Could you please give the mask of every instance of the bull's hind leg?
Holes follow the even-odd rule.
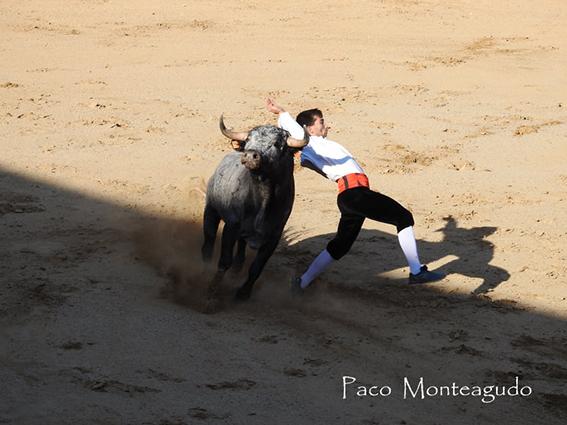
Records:
[[[204,262],[210,262],[211,258],[212,258],[216,235],[220,220],[220,216],[218,214],[211,206],[207,205],[205,208],[204,215],[203,227],[204,235],[204,242],[202,248],[202,258]]]
[[[248,279],[238,290],[235,296],[237,300],[246,300],[250,297],[254,284],[258,278],[266,264],[276,248],[279,241],[279,236],[261,246],[249,270]]]
[[[234,247],[236,242],[238,238],[239,230],[239,225],[229,223],[225,223],[222,236],[221,255],[219,260],[218,267],[219,272],[225,272],[232,266],[233,260]]]

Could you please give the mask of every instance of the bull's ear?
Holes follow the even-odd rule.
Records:
[[[234,140],[231,140],[231,145],[234,150],[237,151],[241,152],[244,151],[245,146],[246,142],[242,142]]]
[[[281,133],[280,137],[277,138],[276,145],[279,150],[283,150],[287,148],[288,147],[287,143],[287,139],[290,137],[290,133],[287,131],[283,129],[281,129]]]

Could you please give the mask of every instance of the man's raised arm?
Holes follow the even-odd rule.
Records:
[[[279,115],[278,120],[278,126],[283,129],[289,132],[293,138],[302,140],[305,136],[304,129],[293,119],[289,113],[285,111],[282,107],[274,102],[273,99],[268,98],[266,101],[266,109],[270,112]]]

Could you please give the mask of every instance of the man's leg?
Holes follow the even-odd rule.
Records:
[[[360,208],[360,212],[370,219],[395,225],[398,231],[398,239],[407,261],[410,269],[409,280],[409,284],[419,284],[437,281],[444,278],[444,274],[436,272],[429,271],[425,265],[421,265],[418,254],[415,237],[413,231],[414,220],[412,214],[397,202],[391,198],[377,192],[367,189],[361,190],[360,199],[354,204]]]
[[[418,274],[421,270],[421,263],[419,259],[416,242],[412,226],[409,226],[398,232],[398,238],[400,246],[405,256],[408,263],[410,269],[410,273],[414,274]]]
[[[422,266],[420,262],[415,238],[413,230],[414,221],[411,212],[409,211],[396,201],[390,197],[366,188],[356,188],[346,192],[342,200],[344,209],[350,212],[362,215],[373,220],[394,225],[395,225],[398,231],[398,238],[400,246],[404,254],[411,273],[416,274],[420,272]]]
[[[340,220],[336,236],[329,243],[326,249],[321,252],[312,263],[304,274],[300,277],[300,283],[301,289],[307,288],[315,278],[323,272],[333,261],[338,260],[344,256],[350,249],[357,237],[364,221],[364,217],[356,215],[348,215],[342,214]]]

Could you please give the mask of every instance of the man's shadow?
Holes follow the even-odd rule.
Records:
[[[463,228],[459,228],[456,220],[451,216],[444,218],[446,225],[438,231],[443,233],[443,240],[437,243],[443,248],[446,254],[451,254],[459,257],[442,267],[449,273],[455,273],[474,278],[480,278],[484,281],[472,292],[476,294],[484,294],[495,289],[496,287],[510,278],[508,271],[500,267],[489,264],[493,258],[495,248],[494,244],[485,238],[493,233],[498,229],[495,227],[477,227],[469,229]]]
[[[421,240],[417,241],[420,259],[424,263],[434,262],[448,256],[456,256],[457,258],[442,266],[439,270],[447,275],[458,274],[473,278],[479,278],[483,281],[472,293],[477,294],[484,294],[491,291],[503,282],[507,281],[511,275],[505,269],[489,264],[493,260],[495,245],[485,238],[497,231],[497,227],[480,227],[468,228],[460,227],[454,217],[450,216],[445,218],[445,226],[436,232],[443,232],[443,239],[438,242],[432,242]],[[396,236],[378,230],[362,229],[350,252],[339,262],[345,267],[352,266],[353,270],[358,270],[357,275],[369,273],[382,273],[398,269],[407,265],[404,258]],[[280,245],[279,252],[296,258],[295,265],[297,273],[302,273],[319,252],[326,247],[327,243],[334,237],[334,232],[305,239],[291,245],[286,241]]]

